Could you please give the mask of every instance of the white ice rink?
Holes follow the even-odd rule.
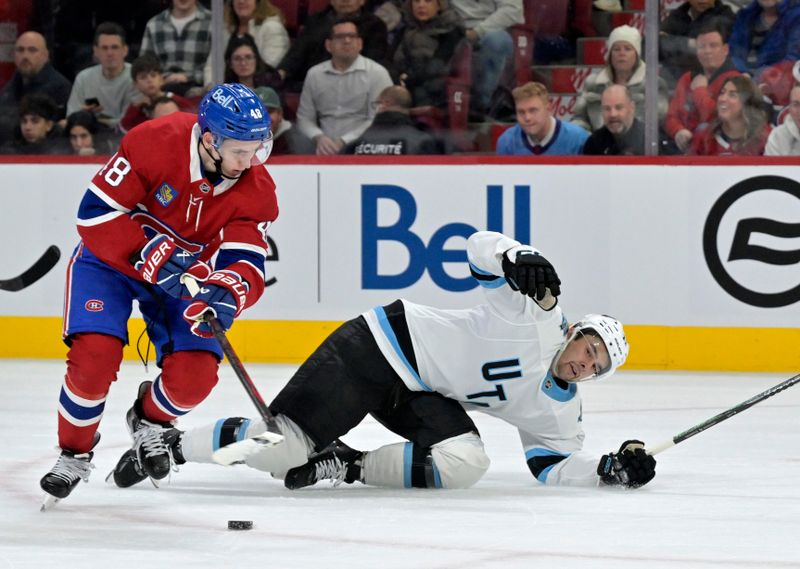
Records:
[[[326,483],[292,493],[265,474],[241,467],[187,464],[158,490],[146,483],[125,491],[106,484],[104,478],[129,443],[123,418],[145,373],[140,365],[126,364],[108,399],[92,478],[51,511],[41,514],[38,480],[55,462],[56,404],[64,367],[61,362],[0,361],[0,569],[199,568],[502,568],[755,568],[800,567],[800,386],[794,387],[659,455],[658,475],[648,486],[635,491],[546,487],[535,481],[527,469],[515,429],[482,414],[474,415],[493,463],[485,478],[471,489],[447,491],[378,489],[356,484],[332,488]],[[583,386],[586,448],[599,456],[634,436],[654,445],[793,375],[627,372],[601,384]],[[199,425],[225,415],[254,415],[254,409],[226,363],[219,385],[206,402],[180,423],[183,427]],[[271,399],[293,370],[291,366],[248,366],[265,398]],[[397,439],[369,418],[344,439],[354,447],[368,449]],[[253,531],[227,531],[228,519],[254,520]]]

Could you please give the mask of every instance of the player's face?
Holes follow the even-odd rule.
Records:
[[[792,90],[790,96],[789,112],[791,117],[795,122],[798,127],[800,127],[800,86],[795,86]]]
[[[23,138],[29,143],[35,143],[45,139],[47,135],[53,127],[53,121],[48,120],[40,116],[34,115],[24,115],[20,120],[20,128]]]
[[[222,160],[222,174],[230,178],[236,178],[253,165],[253,161],[257,159],[256,152],[263,147],[263,143],[259,141],[241,141],[230,139],[225,139],[218,149],[219,154]]]
[[[633,45],[626,41],[616,41],[611,48],[611,52],[610,63],[616,72],[630,73],[635,66],[638,58],[636,51]]]
[[[14,57],[16,67],[20,74],[26,77],[32,76],[38,73],[48,61],[49,56],[44,39],[39,33],[23,33],[18,39],[15,45]]]
[[[728,56],[729,50],[729,46],[723,42],[722,37],[719,32],[711,32],[698,35],[696,39],[697,53],[698,60],[705,71],[712,72],[722,66]]]
[[[420,22],[427,22],[436,16],[439,11],[439,4],[438,0],[412,0],[411,4],[413,17]]]
[[[569,342],[556,363],[554,372],[556,377],[568,382],[579,382],[590,378],[601,373],[610,367],[610,358],[607,350],[602,340],[593,334],[580,331]]]
[[[723,86],[719,94],[717,101],[717,113],[718,117],[723,123],[732,121],[742,116],[743,106],[739,93],[735,85],[731,82],[726,82]]]
[[[116,72],[124,66],[124,62],[128,52],[128,47],[123,42],[121,37],[117,35],[105,34],[101,34],[98,38],[96,43],[93,47],[93,53],[95,58],[104,69]]]
[[[152,99],[159,95],[164,82],[162,73],[155,71],[138,73],[134,84],[143,94]]]
[[[525,133],[537,139],[542,139],[547,133],[550,127],[550,121],[551,115],[546,101],[541,97],[536,96],[518,101],[516,103],[516,114],[518,122]]]
[[[84,126],[76,125],[69,131],[69,138],[72,149],[76,153],[80,153],[81,149],[86,148],[91,148],[93,145],[93,138],[91,133]]]

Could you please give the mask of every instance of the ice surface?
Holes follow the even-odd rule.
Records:
[[[658,475],[650,485],[636,491],[547,487],[535,481],[528,471],[515,429],[482,413],[474,415],[493,463],[483,480],[471,489],[446,491],[378,489],[357,484],[332,488],[326,483],[292,493],[266,474],[240,466],[186,465],[158,490],[147,483],[122,491],[103,481],[129,442],[123,419],[145,374],[140,365],[125,364],[107,402],[92,478],[52,510],[41,514],[38,480],[55,462],[57,396],[65,369],[59,361],[0,361],[0,568],[247,568],[517,568],[611,568],[800,567],[800,386],[790,389],[659,455]],[[779,382],[792,374],[622,373],[604,383],[583,385],[586,449],[599,455],[634,437],[656,444]],[[226,363],[218,386],[207,401],[180,422],[183,427],[197,426],[224,416],[253,416],[255,411]],[[265,399],[270,400],[294,370],[291,366],[248,365]],[[368,449],[398,439],[369,418],[344,439],[354,447]],[[227,531],[230,519],[255,521],[252,531]]]

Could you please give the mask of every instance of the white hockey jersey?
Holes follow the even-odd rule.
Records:
[[[581,400],[577,384],[559,385],[549,372],[550,365],[565,338],[568,326],[559,306],[545,312],[530,298],[511,289],[503,276],[502,255],[512,248],[535,250],[501,234],[493,232],[478,232],[469,237],[467,248],[471,271],[485,290],[487,303],[466,310],[443,310],[402,300],[412,347],[402,346],[381,306],[363,314],[383,354],[410,390],[434,391],[461,402],[467,409],[475,409],[497,417],[517,427],[529,467],[538,480],[550,484],[575,485],[596,485],[600,482],[596,470],[599,458],[580,452],[584,436],[581,426]],[[414,350],[410,359],[408,349]]]

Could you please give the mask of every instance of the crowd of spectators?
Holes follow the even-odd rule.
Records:
[[[557,114],[546,80],[521,81],[513,36],[517,29],[537,29],[529,8],[538,0],[333,0],[310,13],[301,11],[290,18],[269,0],[225,0],[223,19],[224,82],[239,82],[255,90],[273,119],[274,154],[429,154],[496,150],[486,142],[487,125],[507,129],[495,138],[498,155],[643,155],[645,108],[657,110],[661,155],[800,155],[800,0],[661,0],[667,9],[660,25],[657,93],[647,93],[641,19],[607,28],[603,65],[594,67],[577,92],[570,116]],[[191,112],[212,83],[212,17],[208,0],[146,0],[126,14],[92,0],[85,3],[84,15],[45,8],[21,24],[13,50],[14,72],[0,89],[0,152],[15,154],[111,154],[124,133],[141,123],[174,112]],[[472,136],[456,145],[451,140],[454,106],[464,106]],[[594,0],[591,16],[620,12],[627,4],[623,1]],[[576,65],[574,42],[587,31],[577,24],[569,28],[565,64]],[[454,97],[451,85],[467,62],[469,85]],[[80,44],[88,20],[92,21],[90,38]],[[585,1],[563,0],[574,11]],[[63,27],[72,26],[75,34],[66,38]]]

